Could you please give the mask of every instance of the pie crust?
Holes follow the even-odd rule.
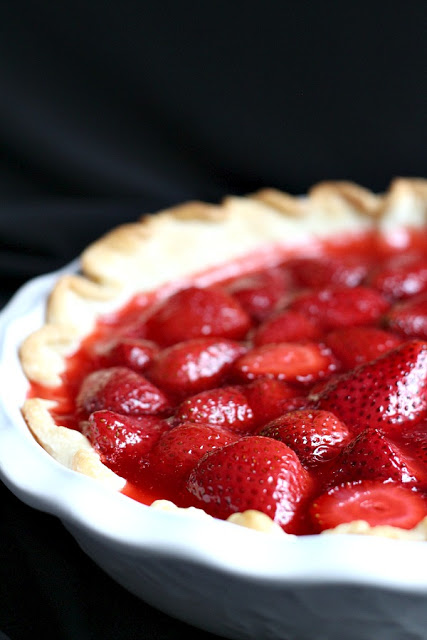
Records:
[[[274,189],[265,189],[245,197],[228,197],[219,205],[191,202],[143,217],[139,221],[116,228],[88,247],[81,256],[79,274],[60,276],[47,301],[45,324],[26,339],[19,350],[22,367],[29,381],[47,387],[59,386],[67,358],[77,350],[82,339],[92,332],[99,317],[120,308],[134,296],[157,291],[164,297],[189,282],[201,286],[232,276],[236,263],[243,272],[271,266],[277,261],[277,256],[304,246],[314,255],[319,248],[320,242],[340,235],[361,233],[377,228],[392,243],[404,246],[407,228],[421,228],[427,226],[427,180],[399,178],[393,181],[386,193],[378,195],[351,182],[323,182],[312,187],[306,197],[294,197]],[[126,481],[105,466],[85,436],[64,426],[57,426],[50,413],[52,401],[36,397],[26,400],[22,409],[24,417],[34,437],[51,456],[67,467],[91,477],[114,489],[121,490]]]

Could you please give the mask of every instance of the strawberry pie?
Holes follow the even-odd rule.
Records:
[[[82,253],[80,274],[61,276],[48,299],[45,324],[23,342],[19,356],[31,386],[22,413],[35,438],[57,461],[145,504],[211,516],[263,530],[300,535],[329,531],[363,533],[426,539],[427,522],[427,182],[419,179],[396,179],[385,194],[376,195],[350,182],[320,183],[301,199],[269,188],[247,197],[229,197],[220,205],[188,203],[113,230]]]

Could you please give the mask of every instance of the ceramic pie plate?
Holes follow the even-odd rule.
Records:
[[[198,627],[227,638],[253,638],[289,640],[343,640],[424,639],[427,620],[427,545],[423,542],[348,535],[290,537],[269,535],[213,519],[154,510],[104,486],[91,478],[66,468],[48,455],[33,439],[20,412],[30,385],[21,368],[18,351],[24,339],[43,324],[47,299],[54,283],[65,273],[77,272],[79,265],[77,261],[63,270],[34,280],[21,289],[2,312],[0,323],[0,421],[0,474],[3,481],[18,498],[33,507],[57,516],[87,554],[115,580],[135,595],[166,613]]]

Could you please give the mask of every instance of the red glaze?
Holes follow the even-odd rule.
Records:
[[[147,294],[139,294],[122,309],[99,320],[96,330],[67,361],[61,385],[51,389],[32,383],[29,395],[56,401],[52,416],[58,424],[82,431],[91,439],[103,462],[128,480],[123,493],[147,504],[158,498],[170,499],[182,506],[204,506],[217,517],[226,517],[231,509],[258,508],[273,516],[288,532],[311,533],[347,520],[349,509],[330,506],[342,489],[328,490],[325,498],[315,499],[327,489],[349,479],[351,487],[374,482],[378,501],[391,481],[395,487],[416,485],[418,498],[424,501],[427,484],[427,360],[423,321],[427,233],[401,231],[395,247],[373,233],[338,237],[331,242],[295,247],[278,245]],[[296,416],[334,414],[316,430]],[[258,490],[266,479],[274,477],[280,500]],[[111,367],[127,372],[118,385],[110,383],[114,376],[93,373]],[[316,438],[325,436],[330,451],[319,457]],[[415,523],[425,512],[414,506],[406,523]],[[263,444],[261,459],[246,457]],[[126,415],[136,403],[142,416]],[[188,475],[190,491],[184,487]]]

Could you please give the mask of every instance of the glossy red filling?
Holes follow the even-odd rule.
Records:
[[[57,423],[84,432],[105,464],[128,481],[123,493],[149,505],[157,498],[171,499],[180,506],[198,506],[223,519],[233,512],[255,507],[273,517],[286,531],[300,534],[313,533],[348,520],[365,519],[372,524],[392,524],[410,529],[427,514],[427,233],[403,233],[390,243],[372,233],[296,249],[273,247],[250,258],[198,275],[178,286],[178,293],[162,291],[136,296],[125,308],[98,321],[97,328],[68,360],[60,388],[48,389],[32,383],[30,395],[57,401],[52,414]]]

